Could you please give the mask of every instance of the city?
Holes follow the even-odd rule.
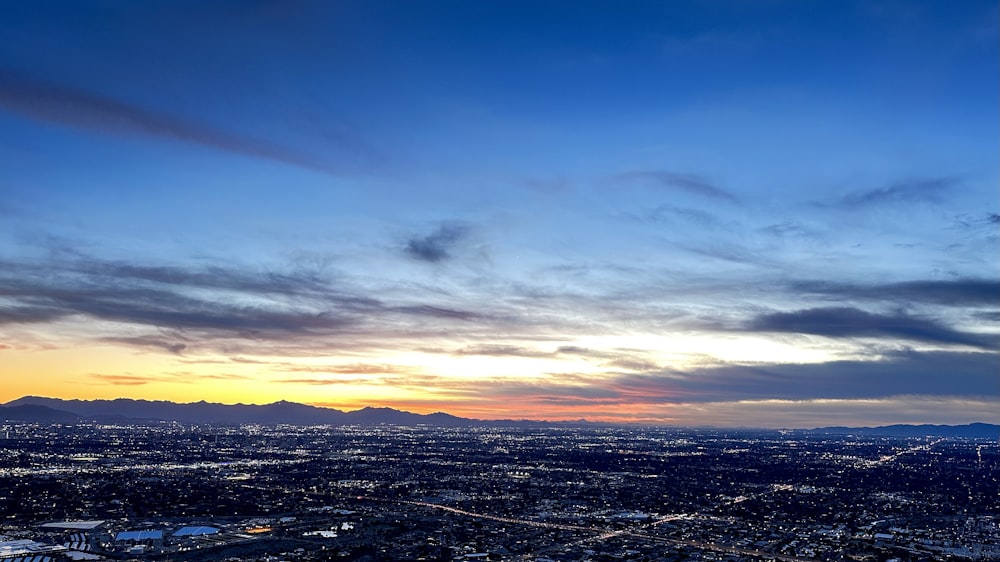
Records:
[[[0,0],[0,562],[132,561],[139,562],[618,562],[1000,562],[1000,62],[1000,0],[420,0]]]
[[[614,560],[1000,560],[1000,448],[996,439],[827,435],[793,431],[712,430],[602,425],[503,427],[222,425],[6,422],[0,434],[0,560],[537,560],[609,561]]]

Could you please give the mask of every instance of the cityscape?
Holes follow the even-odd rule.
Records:
[[[0,560],[7,562],[74,560],[428,560],[641,561],[723,560],[835,561],[1000,560],[1000,439],[995,426],[984,426],[993,437],[885,436],[860,431],[735,430],[591,424],[482,424],[459,427],[424,425],[201,425],[166,421],[137,423],[88,421],[70,423],[20,422],[8,420],[0,425]]]
[[[0,562],[134,561],[139,562],[1000,562],[1000,0],[0,0]]]

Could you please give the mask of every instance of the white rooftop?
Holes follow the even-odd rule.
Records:
[[[40,526],[46,528],[48,528],[82,530],[92,530],[106,522],[103,520],[82,521],[64,521],[47,523]]]
[[[17,557],[18,556],[65,551],[67,547],[50,545],[23,538],[22,540],[17,540],[0,542],[0,559]]]

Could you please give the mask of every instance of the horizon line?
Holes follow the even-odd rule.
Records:
[[[1000,424],[983,421],[975,421],[957,424],[929,423],[895,423],[876,425],[828,425],[813,427],[784,427],[742,426],[675,424],[651,421],[593,420],[585,418],[569,419],[513,418],[476,418],[459,416],[445,411],[438,411],[427,413],[420,413],[387,406],[377,406],[367,405],[354,410],[343,410],[332,407],[291,401],[283,399],[266,403],[234,403],[212,402],[203,399],[190,402],[177,402],[169,400],[154,400],[139,398],[120,397],[108,399],[104,398],[85,399],[81,398],[62,398],[29,394],[1,403],[0,408],[15,407],[9,405],[22,400],[34,398],[62,402],[112,402],[120,400],[139,402],[163,403],[179,406],[201,404],[226,407],[242,406],[253,407],[264,407],[284,403],[347,414],[354,413],[370,409],[383,409],[413,415],[426,417],[441,414],[460,420],[474,422],[550,423],[564,425],[578,423],[595,425],[628,426],[650,426],[679,429],[746,430],[771,431],[813,431],[827,429],[875,429],[898,426],[919,427],[923,426],[953,428],[980,425],[1000,427]],[[320,426],[329,424],[310,424]]]

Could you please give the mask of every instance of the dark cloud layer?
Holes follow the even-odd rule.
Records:
[[[146,348],[157,348],[180,354],[192,345],[191,333],[212,337],[284,341],[303,336],[367,333],[375,319],[387,330],[396,325],[418,327],[426,333],[441,323],[482,318],[479,314],[436,304],[410,303],[387,303],[338,286],[312,270],[286,273],[260,272],[240,268],[151,266],[64,255],[57,263],[24,263],[8,261],[0,263],[0,324],[24,324],[48,322],[75,315],[159,330],[156,334],[113,337],[113,341]]]
[[[685,377],[682,387],[702,400],[765,399],[836,399],[877,398],[903,394],[995,397],[1000,391],[1000,383],[995,376],[1000,370],[1000,355],[994,353],[928,352],[902,351],[877,360],[834,361],[825,363],[752,366],[724,366],[705,369]]]
[[[307,154],[268,142],[215,128],[205,124],[181,118],[66,85],[39,80],[22,74],[0,69],[0,108],[31,118],[109,135],[139,135],[164,138],[201,145],[256,158],[261,158],[328,173],[339,172],[329,164]],[[357,147],[345,147],[355,152]]]
[[[810,364],[788,364],[720,365],[683,371],[675,370],[620,374],[608,376],[554,375],[545,380],[519,381],[500,380],[460,382],[462,393],[470,397],[506,397],[512,399],[539,400],[547,403],[574,406],[724,402],[751,400],[875,399],[901,395],[924,396],[996,397],[1000,392],[1000,382],[995,375],[1000,369],[1000,354],[980,352],[924,352],[902,351],[871,360],[847,360]]]
[[[973,316],[978,319],[993,322],[1000,322],[1000,310],[994,310],[990,311],[985,311],[974,313]]]
[[[64,310],[55,306],[42,306],[22,305],[4,306],[0,305],[0,325],[19,323],[25,323],[44,322],[58,319],[66,315]],[[6,291],[0,288],[0,295],[4,295]]]
[[[895,283],[866,285],[816,281],[805,281],[792,284],[791,289],[795,292],[848,300],[879,300],[930,303],[942,305],[961,306],[995,305],[1000,303],[1000,281],[987,279],[960,279],[956,280],[921,280]]]
[[[986,349],[995,349],[998,343],[996,337],[956,330],[934,320],[917,317],[900,312],[889,314],[876,314],[850,307],[829,307],[786,312],[762,314],[749,321],[744,328],[749,331],[809,334],[838,338],[843,337],[868,337],[909,340],[930,343],[964,345]]]

